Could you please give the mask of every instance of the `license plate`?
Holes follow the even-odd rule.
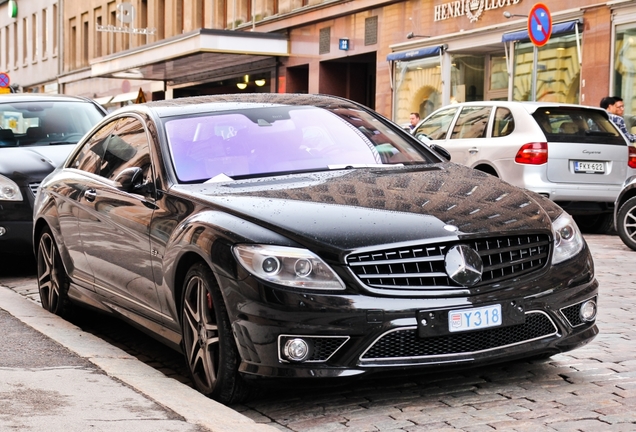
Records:
[[[502,323],[501,305],[497,304],[492,306],[455,310],[451,310],[448,315],[449,332],[454,332],[472,330],[476,330],[491,327],[500,326]]]
[[[605,162],[590,162],[574,161],[574,171],[578,173],[578,172],[593,173],[605,173]]]

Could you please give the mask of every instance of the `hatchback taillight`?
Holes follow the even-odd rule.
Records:
[[[548,157],[548,151],[547,142],[535,142],[533,143],[529,143],[522,146],[517,153],[515,157],[515,162],[522,164],[538,165],[542,164],[547,163]]]
[[[628,166],[631,168],[636,168],[636,147],[630,144],[628,147]]]

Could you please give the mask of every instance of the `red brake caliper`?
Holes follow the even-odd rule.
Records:
[[[209,293],[207,293],[207,306],[209,310],[212,310],[213,306],[211,294]]]

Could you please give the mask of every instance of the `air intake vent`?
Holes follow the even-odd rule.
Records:
[[[319,54],[326,54],[330,52],[330,37],[331,29],[332,28],[328,27],[326,28],[320,29],[319,44]]]
[[[419,359],[427,359],[444,356],[470,355],[475,353],[493,350],[536,340],[556,334],[557,330],[551,319],[543,313],[537,312],[526,313],[526,322],[522,324],[485,330],[451,334],[443,336],[420,338],[416,328],[408,328],[387,332],[377,340],[373,344],[360,358],[360,364],[390,364],[394,361],[401,364],[411,362],[415,363]]]
[[[365,19],[365,37],[364,42],[365,46],[368,45],[373,45],[377,43],[378,23],[378,16],[374,16]]]

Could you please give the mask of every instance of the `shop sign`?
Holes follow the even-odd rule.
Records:
[[[104,25],[96,24],[96,30],[98,31],[114,33],[125,33],[147,35],[155,35],[157,30],[154,28],[135,28],[126,24],[131,24],[134,20],[135,14],[135,7],[130,3],[121,3],[117,5],[117,19],[123,24],[122,26]]]
[[[434,6],[434,21],[439,21],[466,16],[471,23],[478,21],[484,11],[492,10],[519,4],[521,0],[457,0]]]

